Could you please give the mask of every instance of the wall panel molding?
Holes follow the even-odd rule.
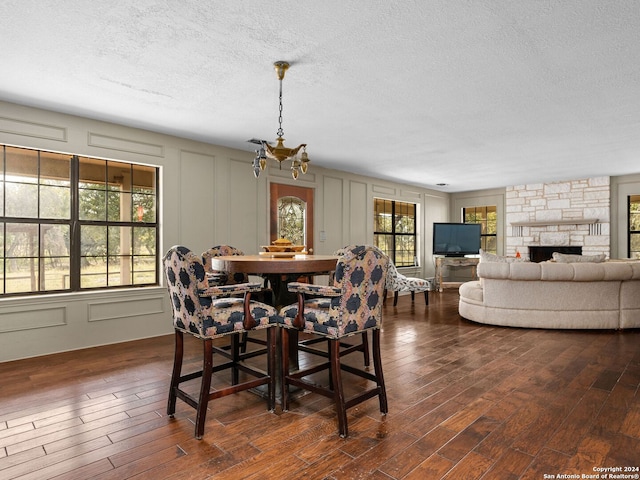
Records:
[[[370,215],[371,217],[371,225],[373,221],[372,216],[373,201],[369,197],[367,193],[367,183],[359,181],[351,180],[348,185],[349,189],[349,217],[348,244],[366,244],[371,243],[372,238],[369,232],[374,230],[369,230],[367,226]]]
[[[396,194],[396,188],[381,185],[373,183],[371,187],[372,188],[372,192],[387,195],[395,196]]]
[[[52,307],[44,305],[42,306],[36,306],[22,307],[19,309],[7,309],[0,312],[0,333],[13,332],[28,330],[39,329],[48,327],[67,326],[67,306]]]
[[[7,117],[0,117],[0,131],[11,134],[58,141],[63,142],[67,142],[67,130],[66,128],[53,125],[26,121]]]
[[[160,145],[132,140],[118,137],[110,136],[92,132],[88,132],[88,146],[101,148],[155,157],[164,158],[164,146]]]
[[[164,295],[158,295],[156,296],[148,296],[123,300],[116,302],[111,301],[89,302],[87,305],[87,318],[88,322],[93,322],[134,317],[164,313]]]
[[[420,192],[412,190],[401,189],[400,194],[401,197],[414,200],[417,201],[421,200],[422,196]]]

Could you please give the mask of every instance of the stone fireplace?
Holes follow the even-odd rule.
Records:
[[[541,184],[532,184],[507,187],[506,192],[506,255],[515,256],[517,252],[524,256],[530,256],[530,247],[551,247],[557,251],[561,247],[579,247],[583,254],[601,254],[610,255],[610,177],[597,177],[587,179]]]

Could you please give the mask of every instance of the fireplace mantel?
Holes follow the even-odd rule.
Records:
[[[579,225],[594,224],[598,223],[599,219],[597,218],[590,219],[580,219],[558,220],[531,221],[513,222],[509,225],[516,226],[542,226],[565,225]]]

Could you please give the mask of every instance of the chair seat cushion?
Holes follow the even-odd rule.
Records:
[[[416,292],[429,291],[431,288],[430,282],[425,279],[414,277],[406,277],[398,282],[400,289],[399,287],[398,291],[412,291]]]
[[[330,314],[330,308],[332,300],[339,303],[339,299],[326,298],[313,298],[305,300],[304,315],[305,322],[302,332],[324,335],[333,338],[339,337],[338,320]],[[283,327],[295,328],[294,324],[294,320],[298,312],[298,308],[297,303],[281,308],[280,315]],[[357,326],[353,325],[353,331],[357,330]],[[348,329],[345,333],[348,333]]]
[[[333,337],[337,336],[338,327],[336,319],[331,317],[329,313],[330,298],[314,298],[316,299],[305,300],[304,319],[305,321],[303,331],[309,333],[321,334]],[[280,312],[283,322],[283,326],[288,327],[295,328],[293,323],[298,311],[298,307],[296,303],[282,308]]]
[[[214,337],[224,335],[243,330],[244,308],[244,302],[243,298],[229,297],[227,298],[212,299],[208,303],[206,299],[200,298],[203,305],[203,310],[206,316],[203,320],[203,330],[206,337]],[[255,329],[265,328],[275,323],[279,322],[275,308],[261,302],[251,301],[251,312],[257,323]]]

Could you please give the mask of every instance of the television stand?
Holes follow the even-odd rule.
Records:
[[[435,264],[435,277],[436,287],[439,292],[442,292],[445,286],[458,287],[465,282],[443,282],[443,271],[449,268],[471,267],[471,276],[470,280],[475,280],[477,277],[477,266],[479,262],[479,257],[461,257],[445,256],[443,257],[436,257]]]

